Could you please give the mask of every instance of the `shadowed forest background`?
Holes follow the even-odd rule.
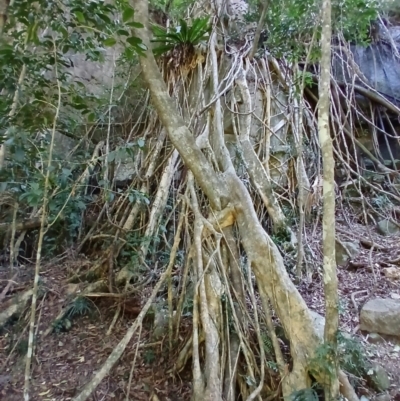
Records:
[[[150,400],[155,401],[318,400],[381,401],[400,400],[400,4],[395,0],[196,0],[70,0],[44,1],[0,0],[0,323],[0,400]]]

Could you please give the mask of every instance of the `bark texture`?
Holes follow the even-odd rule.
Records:
[[[330,98],[331,41],[331,0],[323,0],[322,7],[322,19],[321,52],[318,113],[318,126],[320,143],[322,152],[323,172],[323,250],[325,303],[326,307],[325,342],[328,347],[329,357],[326,362],[331,365],[330,383],[325,392],[326,399],[330,401],[337,400],[339,395],[338,366],[337,355],[338,307],[338,284],[336,268],[335,245],[335,213],[334,162],[332,140],[330,134],[329,120]]]

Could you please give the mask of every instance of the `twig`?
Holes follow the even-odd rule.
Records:
[[[130,370],[129,380],[127,388],[126,397],[126,401],[129,401],[130,399],[129,395],[130,393],[134,368],[136,361],[140,344],[141,335],[142,329],[142,324],[140,324],[140,328],[138,336],[137,344],[134,357],[132,364],[131,371]]]
[[[12,271],[14,268],[14,263],[16,259],[15,256],[16,251],[18,251],[18,250],[14,248],[15,244],[16,224],[18,208],[18,202],[15,202],[14,205],[13,215],[12,226],[12,230],[10,244],[10,267]]]
[[[340,369],[339,368],[338,375],[340,383],[340,390],[343,396],[349,401],[360,401],[354,390],[353,386],[350,383],[346,374]]]
[[[27,323],[20,334],[17,340],[10,351],[9,352],[1,367],[3,369],[7,366],[8,362],[12,356],[16,348],[22,339],[25,332],[29,326],[29,323]]]
[[[388,250],[388,248],[378,244],[372,241],[365,239],[360,239],[360,243],[364,246],[369,249],[373,249],[374,248],[378,250],[384,251]]]
[[[351,298],[355,311],[358,312],[358,306],[355,299],[355,296],[363,293],[367,293],[368,295],[368,290],[358,290],[360,291],[356,291],[351,294]]]
[[[119,315],[121,311],[121,304],[119,304],[116,310],[112,321],[106,333],[106,336],[109,336],[118,319]]]

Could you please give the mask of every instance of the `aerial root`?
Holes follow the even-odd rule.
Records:
[[[340,389],[341,394],[349,401],[361,401],[355,392],[355,391],[353,387],[350,383],[346,374],[340,369],[339,368],[338,377],[339,377]]]

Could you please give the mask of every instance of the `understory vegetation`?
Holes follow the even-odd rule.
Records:
[[[367,380],[371,366],[360,343],[335,329],[333,341],[325,340],[297,287],[321,279],[328,260],[313,250],[309,240],[317,232],[321,239],[330,233],[335,245],[335,220],[326,226],[326,170],[321,138],[321,82],[322,42],[321,2],[286,0],[271,2],[258,0],[221,2],[186,0],[116,0],[112,1],[38,0],[28,8],[24,0],[13,0],[0,14],[0,264],[10,280],[23,267],[34,271],[30,288],[16,294],[0,314],[1,333],[17,325],[31,305],[24,340],[12,349],[26,358],[24,396],[29,400],[37,331],[37,306],[49,291],[41,277],[44,266],[61,264],[69,260],[86,260],[68,271],[68,285],[79,285],[79,292],[71,292],[44,335],[53,337],[69,331],[84,315],[96,322],[100,299],[107,302],[134,300],[135,318],[102,367],[86,379],[87,385],[72,396],[74,401],[86,400],[120,359],[133,336],[150,327],[150,331],[160,330],[169,358],[168,375],[190,377],[192,400],[305,400],[332,399],[333,380],[347,400],[358,400],[356,388]],[[334,148],[334,186],[330,194],[336,202],[335,216],[351,216],[354,224],[374,224],[382,218],[397,225],[400,203],[399,100],[371,88],[349,55],[354,46],[365,48],[379,41],[378,34],[400,19],[400,10],[395,1],[355,0],[332,0],[332,34],[327,85],[327,138]],[[327,306],[340,315],[337,292]],[[117,306],[111,330],[122,312]],[[145,359],[158,359],[148,347]],[[0,293],[1,304],[9,288]]]

